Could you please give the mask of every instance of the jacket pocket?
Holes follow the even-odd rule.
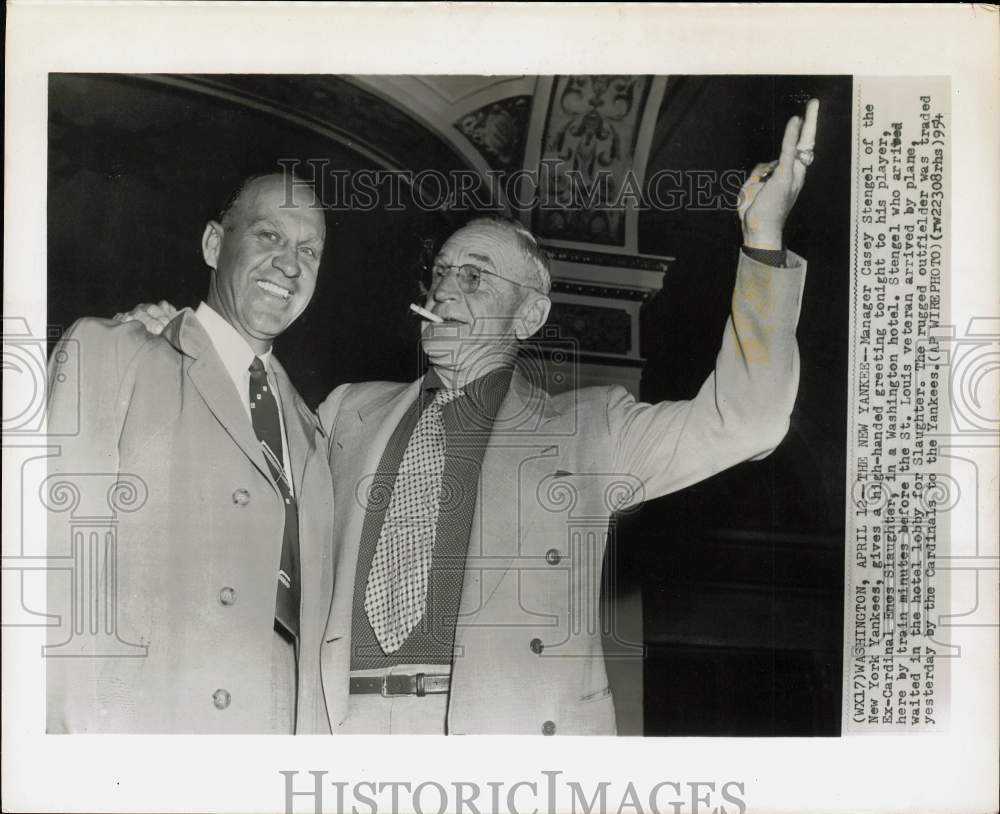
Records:
[[[593,692],[583,696],[579,699],[580,703],[584,703],[595,702],[611,696],[612,692],[610,685],[595,692]]]

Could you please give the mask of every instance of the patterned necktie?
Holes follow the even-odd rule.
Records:
[[[438,390],[430,404],[425,408],[409,441],[401,462],[368,577],[364,606],[382,650],[388,655],[399,649],[424,614],[430,568],[440,506],[440,496],[445,457],[445,433],[441,410],[442,406],[464,394],[462,390]]]
[[[253,429],[260,442],[265,459],[285,504],[284,526],[275,609],[275,618],[279,631],[296,640],[299,633],[300,579],[297,505],[290,489],[283,463],[283,448],[277,401],[268,383],[266,371],[261,360],[256,355],[249,368],[250,374],[249,394]]]

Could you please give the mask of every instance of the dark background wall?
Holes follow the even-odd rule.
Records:
[[[200,239],[207,220],[215,217],[234,186],[249,173],[274,167],[277,159],[329,158],[331,167],[351,171],[383,167],[338,142],[241,105],[141,78],[59,74],[50,76],[48,211],[49,324],[66,328],[81,315],[111,315],[141,302],[166,299],[177,306],[196,306],[207,290],[209,271],[201,258]],[[328,214],[328,234],[316,293],[310,307],[275,346],[304,398],[315,407],[338,382],[372,379],[408,379],[416,375],[418,324],[407,316],[407,305],[416,296],[425,239],[438,242],[450,231],[446,218],[413,207],[404,195],[400,211],[336,211]],[[424,156],[441,149],[427,132]],[[364,98],[355,104],[376,106],[380,100]]]
[[[769,459],[737,467],[688,490],[650,503],[620,523],[607,593],[642,584],[646,652],[644,688],[646,734],[837,734],[839,730],[844,493],[844,458],[848,265],[851,79],[847,77],[715,77],[671,77],[653,138],[648,174],[663,168],[691,172],[745,169],[777,155],[784,123],[813,94],[823,100],[816,160],[786,233],[788,246],[808,259],[809,269],[798,334],[802,358],[801,386],[788,437]],[[51,75],[49,100],[48,249],[49,325],[64,328],[81,315],[106,315],[164,297],[179,306],[197,304],[209,282],[199,249],[202,230],[239,178],[283,158],[329,157],[332,166],[349,170],[381,166],[345,143],[262,112],[149,79],[95,75]],[[413,378],[419,370],[416,323],[406,315],[429,245],[438,245],[456,224],[452,216],[412,208],[404,197],[402,210],[331,213],[319,285],[309,310],[277,344],[277,352],[307,401],[315,407],[336,384],[351,380]],[[711,369],[730,301],[740,237],[733,211],[688,205],[672,211],[646,211],[639,218],[639,252],[677,257],[660,293],[644,307],[642,326],[644,399],[690,398]],[[417,156],[443,169],[462,164],[439,139],[383,102],[331,77],[343,120],[397,145],[399,154]]]
[[[742,464],[685,491],[645,504],[639,517],[630,520],[620,549],[641,551],[641,557],[623,557],[622,568],[638,569],[644,590],[646,734],[787,735],[838,734],[841,690],[843,561],[850,204],[851,86],[850,77],[683,77],[668,87],[650,159],[650,173],[662,168],[692,171],[746,168],[777,156],[785,123],[811,95],[822,100],[815,160],[785,232],[786,245],[809,262],[798,336],[802,360],[800,386],[788,436],[768,459]],[[732,290],[740,235],[733,213],[690,206],[678,211],[649,211],[640,217],[639,250],[677,256],[660,294],[644,308],[642,340],[646,361],[641,394],[646,401],[692,397],[712,367]]]

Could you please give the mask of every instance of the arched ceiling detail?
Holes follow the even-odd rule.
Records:
[[[474,170],[494,200],[536,233],[553,255],[555,276],[588,285],[620,284],[626,278],[645,291],[657,289],[671,258],[640,256],[637,243],[638,206],[622,193],[629,186],[641,188],[655,128],[668,78],[638,75],[505,76],[369,76],[221,74],[215,75],[145,75],[139,78],[205,94],[271,114],[335,140],[382,169],[413,173],[428,169],[443,173]],[[575,183],[583,197],[566,198]]]
[[[610,277],[595,267],[625,266],[645,285],[656,287],[671,258],[641,258],[637,243],[638,207],[621,194],[627,185],[639,190],[644,183],[650,148],[668,78],[636,75],[560,76],[377,76],[353,76],[352,81],[407,111],[446,142],[486,179],[491,172],[511,182],[492,186],[503,193],[503,203],[543,240],[557,258],[573,267],[575,276],[602,283]],[[585,206],[558,207],[558,200],[565,195],[573,172],[583,184]]]

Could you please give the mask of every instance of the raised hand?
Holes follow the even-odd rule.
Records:
[[[141,303],[128,312],[118,312],[113,318],[121,322],[139,321],[150,334],[158,335],[174,317],[178,313],[176,307],[162,299],[158,304],[148,303]]]
[[[785,222],[805,182],[807,168],[812,162],[816,135],[819,101],[813,98],[806,104],[805,117],[793,116],[786,125],[779,160],[756,165],[741,191],[738,211],[743,232],[744,245],[753,248],[778,250],[782,248],[782,235]]]

